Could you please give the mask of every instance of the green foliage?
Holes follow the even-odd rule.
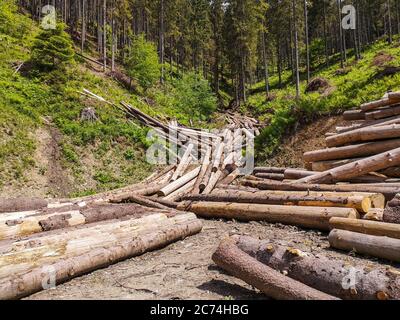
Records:
[[[16,19],[17,5],[15,4],[15,0],[0,0],[0,33],[4,33],[20,39],[25,35],[28,29],[30,23],[28,19],[24,17],[20,17],[19,19]]]
[[[129,76],[134,79],[137,79],[140,85],[145,89],[147,89],[151,87],[160,79],[161,75],[159,60],[156,48],[153,43],[146,41],[143,34],[132,37],[131,46],[126,59],[125,63]]]
[[[206,80],[200,75],[194,72],[190,72],[185,74],[179,79],[174,82],[175,92],[175,98],[176,104],[180,110],[184,111],[192,118],[205,120],[217,109],[217,100],[207,80]]]
[[[56,29],[44,29],[37,35],[32,47],[32,52],[31,61],[39,71],[52,71],[56,69],[63,70],[74,61],[74,53],[72,40],[68,34],[64,31],[65,27],[63,24],[58,24]]]

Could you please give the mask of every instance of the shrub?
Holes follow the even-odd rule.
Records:
[[[201,120],[206,120],[217,108],[217,99],[212,91],[208,81],[199,74],[192,72],[185,74],[179,79],[174,82],[176,99],[176,104],[179,109],[188,114],[193,118],[197,118]]]
[[[64,70],[68,64],[71,64],[74,60],[74,55],[73,44],[71,38],[64,30],[65,26],[62,24],[58,24],[56,29],[45,29],[40,32],[35,39],[32,49],[31,63],[40,71]]]
[[[156,83],[161,76],[159,60],[156,48],[151,42],[146,41],[143,34],[133,37],[131,46],[128,53],[125,63],[127,70],[128,75],[132,78],[137,79],[139,83],[144,89],[148,89]]]
[[[17,9],[17,5],[15,4],[15,0],[0,0],[0,33],[4,33],[17,38],[21,38],[27,33],[28,27],[28,19],[25,17],[16,15]]]

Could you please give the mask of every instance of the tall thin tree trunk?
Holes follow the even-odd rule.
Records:
[[[159,43],[160,49],[160,54],[161,74],[161,78],[160,80],[163,85],[165,78],[165,69],[164,64],[165,48],[164,29],[164,0],[160,0],[160,33],[159,37],[160,45]]]
[[[392,44],[393,40],[392,24],[392,20],[391,7],[390,0],[387,0],[386,5],[387,3],[388,20],[388,40],[389,44]]]
[[[308,15],[307,0],[304,0],[304,7],[305,35],[306,54],[307,73],[307,83],[311,82],[310,81],[310,59],[309,40],[308,19]]]
[[[343,39],[342,20],[341,4],[341,0],[337,0],[338,10],[338,16],[339,38],[339,42],[341,58],[341,67],[343,70],[344,66],[344,54]]]
[[[298,41],[297,22],[296,5],[296,1],[292,0],[293,14],[293,22],[294,38],[294,42],[295,68],[296,88],[296,98],[299,99],[300,97],[300,85],[299,66],[299,62]]]
[[[107,0],[103,0],[103,56],[104,72],[106,72],[107,64]]]
[[[81,51],[83,54],[86,38],[86,5],[85,7],[86,0],[82,0],[82,22],[81,39]]]
[[[268,63],[266,45],[266,37],[264,29],[261,33],[262,37],[262,47],[263,55],[264,73],[265,88],[266,94],[266,98],[268,101],[269,97],[269,80]]]

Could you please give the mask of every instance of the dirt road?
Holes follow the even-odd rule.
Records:
[[[56,288],[35,294],[27,299],[201,299],[236,299],[268,299],[255,289],[243,282],[224,273],[211,261],[211,256],[223,237],[234,234],[250,235],[264,239],[270,239],[282,244],[293,246],[309,252],[322,252],[333,259],[341,258],[350,261],[356,261],[361,265],[368,265],[374,267],[386,267],[378,262],[354,257],[354,255],[346,255],[329,249],[327,235],[317,232],[299,229],[295,227],[262,223],[242,223],[226,221],[205,221],[203,231],[199,234],[171,245],[164,249],[122,262],[75,279]]]

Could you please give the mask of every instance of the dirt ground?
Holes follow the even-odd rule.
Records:
[[[333,259],[339,259],[355,262],[360,266],[369,266],[375,268],[386,268],[385,262],[357,257],[352,254],[345,254],[329,249],[327,234],[318,232],[300,229],[296,227],[254,222],[248,223],[242,223],[231,221],[203,220],[204,227],[201,233],[173,244],[163,249],[136,257],[72,280],[53,289],[41,292],[31,296],[26,299],[100,299],[149,300],[153,299],[170,300],[194,299],[203,300],[211,299],[222,300],[269,299],[255,289],[240,280],[230,276],[218,268],[212,261],[211,257],[221,239],[229,235],[237,234],[253,236],[262,239],[268,239],[280,244],[298,248],[306,252],[321,253]]]

